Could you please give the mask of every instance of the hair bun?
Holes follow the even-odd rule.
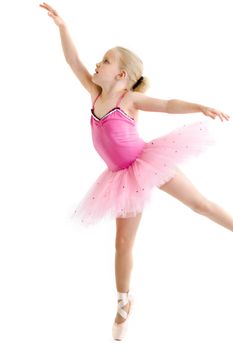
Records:
[[[133,86],[132,88],[134,89],[140,84],[144,77],[142,75]]]

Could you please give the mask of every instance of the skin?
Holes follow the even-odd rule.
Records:
[[[122,94],[124,90],[127,90],[128,76],[127,72],[124,70],[119,70],[118,53],[112,49],[106,52],[104,56],[102,61],[96,64],[96,69],[98,73],[94,73],[92,80],[95,84],[99,85],[102,89],[101,93],[102,101],[106,101],[118,95]]]
[[[207,217],[213,221],[232,231],[233,231],[233,217],[223,209],[215,203],[204,197],[185,175],[177,167],[177,174],[169,181],[159,188],[171,195],[193,210],[194,212]],[[142,212],[134,217],[128,218],[116,218],[115,261],[115,278],[117,291],[122,292],[128,292],[130,289],[130,279],[133,267],[133,248],[136,235],[141,220]],[[96,67],[98,74],[94,73],[92,81],[101,86],[102,90],[101,94],[102,98],[101,104],[112,98],[115,99],[117,94],[119,97],[127,87],[127,72],[123,71],[119,71],[117,56],[113,50],[109,50],[104,56],[102,62],[97,63]],[[185,101],[170,100],[170,105],[167,103],[167,112],[170,107],[170,113],[178,113],[182,111],[182,107],[187,109],[191,112],[202,111],[205,115],[215,119],[217,115],[221,121],[225,120],[229,120],[229,116],[215,109],[196,104],[192,104]],[[116,323],[121,323],[126,320],[117,313],[115,320]],[[130,302],[123,307],[128,313],[130,308]]]
[[[171,195],[193,210],[194,212],[207,217],[213,221],[232,231],[233,231],[233,217],[215,203],[204,197],[182,172],[177,167],[177,174],[169,181],[159,188]],[[128,218],[116,218],[115,263],[115,274],[117,291],[122,292],[126,292],[130,290],[130,278],[133,266],[133,248],[137,230],[141,221],[142,213],[140,213],[134,217]],[[109,50],[104,56],[102,62],[95,64],[98,74],[94,73],[92,81],[102,87],[102,103],[119,94],[127,88],[127,72],[123,71],[119,71],[117,56],[113,50]],[[196,112],[200,109],[204,114],[213,118],[219,116],[220,120],[229,120],[229,116],[215,109],[200,105],[188,103],[184,101],[171,100],[170,106],[166,106],[175,113],[182,111],[182,107],[189,108],[189,112]],[[115,323],[121,323],[125,321],[118,313],[115,318]],[[130,308],[130,302],[123,308],[128,312]],[[174,110],[172,110],[172,102]]]
[[[116,101],[128,87],[128,76],[126,71],[119,68],[118,53],[112,49],[106,52],[102,60],[95,65],[98,73],[90,74],[80,60],[66,28],[65,23],[57,11],[48,4],[44,3],[39,5],[48,11],[48,14],[58,26],[63,37],[64,50],[67,62],[83,85],[91,95],[93,99],[101,90],[101,94],[98,100],[99,108],[103,113],[98,113],[102,115],[113,107]],[[214,222],[233,232],[233,217],[218,205],[207,198],[202,194],[198,190],[182,172],[177,168],[177,173],[172,179],[160,187],[160,189],[177,199],[196,213],[205,216]],[[137,230],[141,221],[142,213],[138,213],[135,217],[125,218],[116,218],[116,236],[115,245],[116,249],[115,258],[115,271],[117,292],[128,292],[130,289],[130,280],[133,264],[133,258],[132,253]],[[230,119],[229,115],[214,108],[194,103],[174,99],[170,100],[166,100],[156,99],[137,92],[129,91],[124,98],[125,103],[129,105],[132,110],[158,111],[168,113],[188,113],[201,112],[206,116],[215,119],[217,116],[222,122]],[[115,322],[120,323],[125,321],[117,312]],[[124,308],[128,313],[130,306],[130,302]]]

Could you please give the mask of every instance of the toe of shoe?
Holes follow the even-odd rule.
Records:
[[[119,324],[115,323],[113,324],[112,331],[112,335],[115,340],[122,340],[125,335],[125,334],[127,330],[127,321],[124,322]]]

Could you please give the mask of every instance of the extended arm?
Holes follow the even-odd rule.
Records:
[[[176,114],[185,113],[193,113],[202,112],[202,108],[205,107],[199,104],[193,103],[192,103],[181,100],[175,99],[170,99],[172,100],[168,100],[167,109],[167,113],[178,113]]]
[[[149,97],[139,92],[134,92],[132,96],[134,105],[135,108],[141,110],[145,111],[149,111],[169,113],[177,114],[188,113],[196,113],[201,112],[206,115],[214,119],[218,115],[222,122],[224,119],[229,120],[230,117],[226,114],[216,109],[205,106],[200,104],[192,103],[176,99],[165,100]]]
[[[172,100],[168,100],[167,107],[167,113],[175,113],[179,114],[184,113],[193,113],[202,112],[204,115],[209,116],[214,119],[218,115],[222,122],[224,119],[229,120],[230,117],[226,114],[216,109],[199,104],[188,102],[182,100],[174,99],[170,99]]]

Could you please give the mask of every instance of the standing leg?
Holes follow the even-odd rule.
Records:
[[[169,181],[160,187],[160,189],[166,192],[179,200],[196,212],[207,217],[218,224],[232,231],[233,231],[233,217],[217,204],[209,200],[202,195],[182,172],[177,168],[177,174]]]
[[[130,290],[130,277],[133,265],[133,260],[132,251],[135,238],[138,227],[141,219],[142,213],[138,213],[135,217],[123,218],[116,218],[116,237],[115,246],[116,250],[115,255],[115,272],[117,292],[126,293]],[[117,313],[115,320],[116,323],[120,323],[126,320]],[[129,308],[129,303],[124,306],[124,311],[128,312]]]

